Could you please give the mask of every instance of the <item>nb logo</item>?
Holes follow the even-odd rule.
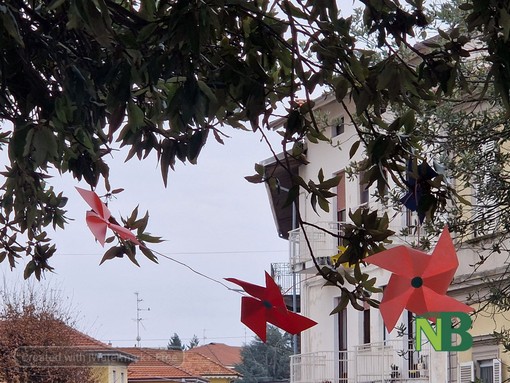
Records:
[[[472,325],[471,317],[467,313],[461,312],[443,312],[439,313],[427,313],[416,317],[416,351],[420,351],[422,346],[422,332],[436,351],[465,351],[471,348],[473,343],[472,337],[468,331]],[[452,344],[452,334],[456,334],[461,341],[457,344]],[[436,324],[434,329],[428,319],[435,319]],[[455,326],[453,320],[456,317]]]

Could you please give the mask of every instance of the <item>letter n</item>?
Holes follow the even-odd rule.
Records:
[[[441,317],[437,316],[436,323],[436,331],[432,326],[427,317],[431,317],[430,314],[426,314],[423,316],[416,316],[416,345],[415,347],[416,351],[421,351],[422,341],[422,331],[425,336],[436,351],[442,351],[442,339],[441,335],[442,331],[442,321]]]

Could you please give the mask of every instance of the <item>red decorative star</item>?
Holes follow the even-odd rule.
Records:
[[[100,199],[95,192],[76,187],[77,190],[83,198],[92,209],[92,211],[87,211],[86,216],[86,222],[91,231],[99,243],[104,247],[107,227],[109,228],[120,236],[121,239],[130,241],[140,246],[141,244],[133,233],[128,229],[117,224],[110,222],[111,213],[105,204]]]
[[[241,322],[248,326],[264,343],[266,340],[266,324],[270,323],[291,334],[297,334],[317,324],[315,321],[301,315],[288,311],[279,287],[267,272],[265,273],[266,287],[255,285],[247,282],[232,278],[226,278],[226,280],[241,286],[251,297],[246,296],[242,297],[241,318]]]
[[[365,259],[367,263],[376,265],[393,273],[385,290],[380,305],[380,310],[386,327],[390,332],[397,322],[403,310],[406,309],[418,315],[429,313],[448,312],[470,312],[474,309],[445,294],[453,278],[458,265],[458,259],[448,229],[445,227],[434,250],[431,255],[405,246],[398,246],[371,256]]]

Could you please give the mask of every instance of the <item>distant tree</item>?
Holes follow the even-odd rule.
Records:
[[[167,344],[167,349],[172,350],[182,350],[185,348],[184,347],[180,338],[178,334],[176,333],[174,333],[170,339],[168,345]]]
[[[291,340],[291,336],[287,333],[280,332],[276,327],[269,326],[267,330],[267,341],[265,344],[258,338],[242,348],[241,352],[242,362],[235,366],[236,371],[242,374],[243,378],[241,380],[242,383],[255,383],[266,380],[282,380],[290,378],[290,363],[289,358],[292,353]]]
[[[188,349],[186,350],[190,350],[199,345],[199,340],[197,336],[197,335],[194,334],[192,338],[186,348]]]
[[[44,362],[52,357],[60,358],[64,365],[67,360],[77,361],[81,359],[65,359],[71,357],[80,351],[72,349],[73,343],[71,337],[71,332],[67,331],[73,323],[72,311],[62,305],[58,296],[45,290],[38,289],[36,294],[35,289],[30,288],[22,290],[2,291],[0,298],[0,382],[30,383],[97,383],[90,366],[76,366],[74,362],[72,366],[55,367]]]

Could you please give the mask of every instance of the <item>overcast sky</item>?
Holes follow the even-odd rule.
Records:
[[[156,250],[168,255],[217,280],[232,277],[263,285],[265,270],[269,271],[271,262],[284,262],[288,260],[287,241],[278,238],[264,185],[249,184],[243,176],[254,174],[253,164],[271,156],[269,149],[252,132],[229,132],[233,135],[223,146],[210,139],[200,157],[197,165],[179,163],[175,172],[170,172],[168,186],[165,190],[155,158],[140,162],[133,160],[124,165],[124,154],[119,154],[111,163],[111,187],[126,189],[108,205],[114,217],[127,216],[137,204],[141,212],[150,211],[149,232],[166,238],[166,242],[151,246]],[[64,231],[50,232],[58,246],[58,251],[51,263],[55,270],[55,274],[47,274],[45,282],[60,290],[79,315],[78,328],[92,336],[116,346],[133,346],[136,342],[136,291],[141,295],[140,308],[151,310],[139,313],[143,319],[140,334],[143,346],[165,346],[173,332],[178,333],[185,344],[195,333],[202,342],[221,342],[239,346],[253,338],[253,333],[240,322],[240,295],[177,264],[161,257],[158,266],[139,254],[140,269],[126,259],[117,259],[98,265],[104,251],[86,226],[85,213],[89,208],[74,189],[75,185],[88,188],[84,182],[79,183],[67,174],[61,179],[53,179],[57,190],[62,190],[69,196],[68,215],[72,220]],[[12,273],[5,262],[0,265],[2,272],[9,283],[22,280],[24,260]],[[101,184],[97,190],[100,195],[106,191]]]

